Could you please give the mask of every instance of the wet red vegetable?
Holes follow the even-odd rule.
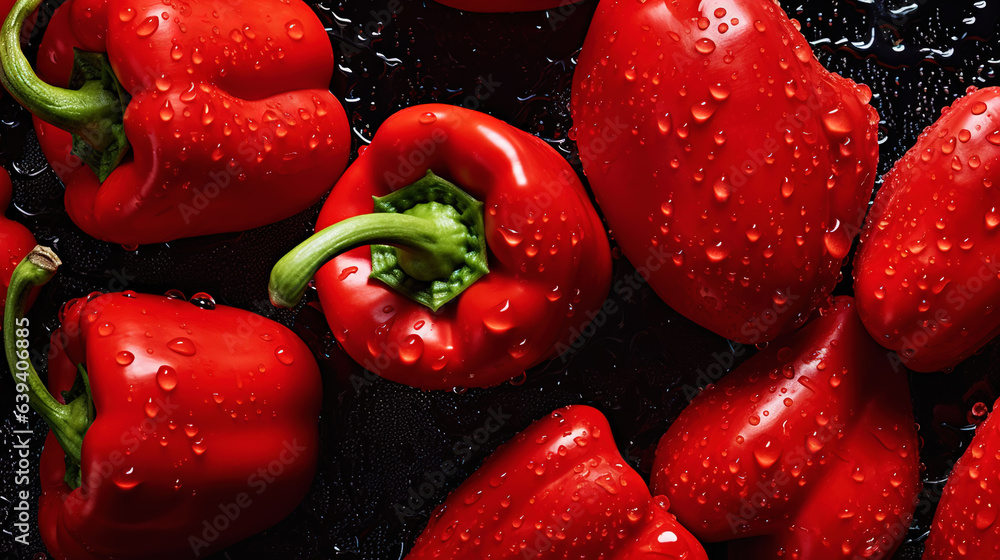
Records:
[[[65,206],[74,223],[92,237],[131,246],[224,232],[240,231],[276,222],[310,207],[331,187],[346,166],[349,155],[349,129],[342,105],[328,89],[334,67],[334,52],[322,24],[306,3],[297,0],[276,3],[211,0],[169,4],[108,0],[73,0],[58,7],[45,29],[36,75],[18,46],[21,25],[40,0],[23,0],[15,6],[3,29],[0,53],[3,63],[2,82],[16,99],[34,113],[37,135],[48,160],[66,187]]]
[[[625,256],[648,277],[650,285],[667,304],[703,327],[740,343],[763,343],[800,325],[839,282],[841,267],[862,222],[873,187],[878,158],[877,113],[870,105],[871,90],[824,69],[800,33],[777,4],[769,0],[722,0],[710,3],[602,0],[588,33],[573,81],[572,110],[581,162],[600,206]]]
[[[606,419],[598,410],[580,404],[559,409],[539,420],[495,452],[466,482],[453,492],[438,510],[406,559],[412,560],[475,558],[492,559],[579,559],[650,560],[659,559],[708,560],[703,549],[694,537],[675,520],[662,496],[652,498],[642,478],[622,459]]]
[[[51,427],[39,467],[42,489],[37,520],[46,549],[56,560],[171,559],[202,557],[270,527],[289,514],[305,496],[313,480],[319,448],[318,421],[322,388],[317,364],[305,344],[285,327],[248,311],[222,306],[201,293],[190,301],[131,292],[98,294],[68,302],[60,314],[61,327],[53,333],[48,370],[48,391],[33,369],[25,342],[24,298],[31,287],[47,283],[60,263],[54,252],[38,247],[15,271],[3,328],[7,360],[21,393]]]
[[[20,223],[6,218],[3,213],[11,203],[12,185],[9,173],[4,169],[0,167],[0,277],[3,281],[2,291],[0,291],[0,313],[2,313],[7,296],[7,291],[12,273],[19,263],[30,251],[36,244],[36,240],[30,231]],[[31,292],[28,307],[34,299],[37,290]]]
[[[978,426],[975,437],[953,468],[939,503],[924,551],[923,560],[950,560],[962,558],[994,558],[1000,556],[1000,526],[997,522],[998,506],[996,496],[1000,490],[1000,481],[996,473],[1000,472],[1000,415],[994,413]]]
[[[657,448],[651,487],[655,494],[666,494],[679,521],[705,542],[729,541],[730,558],[799,558],[806,560],[891,557],[908,532],[921,485],[919,447],[905,371],[867,335],[851,298],[841,297],[800,330],[776,341],[694,399],[671,426]]]
[[[950,369],[980,349],[1000,332],[1000,315],[994,311],[1000,300],[1000,197],[994,184],[1000,184],[1000,88],[972,89],[945,110],[936,122],[924,130],[915,144],[888,174],[867,219],[854,266],[855,290],[859,313],[870,333],[881,344],[896,351],[908,368],[924,372]]]
[[[317,221],[317,233],[282,259],[273,269],[269,289],[273,303],[287,308],[298,302],[314,274],[325,314],[338,343],[358,362],[370,371],[397,382],[426,389],[489,387],[517,377],[543,360],[570,351],[586,338],[587,325],[604,311],[610,282],[611,257],[604,228],[575,172],[558,153],[540,139],[485,114],[454,106],[434,104],[409,107],[390,117],[333,190]]]

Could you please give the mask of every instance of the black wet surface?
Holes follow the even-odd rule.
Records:
[[[267,274],[278,257],[308,235],[319,206],[283,222],[253,231],[140,247],[136,252],[90,239],[71,224],[62,208],[62,187],[40,155],[26,114],[7,97],[0,101],[0,160],[15,180],[14,206],[7,214],[29,225],[41,243],[54,246],[66,263],[31,311],[34,348],[43,348],[62,302],[98,290],[209,292],[220,303],[261,311],[292,326],[311,345],[325,372],[321,467],[308,498],[288,519],[212,558],[385,559],[401,557],[439,503],[501,443],[555,407],[588,402],[608,415],[620,448],[631,464],[648,477],[656,442],[686,403],[694,389],[747,358],[754,349],[736,347],[674,314],[647,288],[623,289],[636,279],[633,267],[616,258],[613,297],[619,308],[577,352],[530,370],[520,384],[460,393],[422,391],[384,381],[358,368],[337,346],[317,308],[311,304],[280,314],[267,304]],[[381,122],[399,108],[423,102],[442,102],[478,108],[544,138],[575,164],[576,148],[568,138],[571,74],[597,1],[591,0],[547,12],[496,15],[464,13],[434,3],[408,0],[327,1],[314,6],[329,31],[340,66],[330,87],[346,103],[356,148],[368,141]],[[805,4],[784,4],[827,67],[871,86],[882,121],[880,128],[882,174],[913,143],[918,133],[969,86],[997,85],[1000,50],[996,35],[1000,2],[962,0],[874,1],[812,0]],[[993,344],[949,374],[914,374],[911,379],[927,485],[907,541],[895,558],[917,558],[949,468],[971,438],[970,411],[976,402],[994,402],[1000,346]],[[13,489],[12,417],[6,412],[0,430],[0,499],[10,499]],[[36,530],[28,547],[12,542],[6,502],[0,516],[0,557],[45,558]],[[450,460],[459,466],[429,498],[414,499],[412,492]],[[40,452],[45,430],[36,419],[31,447],[35,456]],[[490,415],[510,416],[493,434],[484,429]],[[9,412],[13,386],[3,382],[3,410]],[[849,267],[836,293],[851,293]],[[715,547],[712,558],[725,558],[724,550]]]

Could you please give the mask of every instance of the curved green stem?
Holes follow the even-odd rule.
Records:
[[[68,465],[71,461],[79,465],[83,437],[92,420],[90,395],[88,389],[85,397],[78,398],[68,404],[61,404],[53,397],[39,377],[31,361],[27,340],[28,322],[25,315],[28,297],[33,288],[46,284],[54,275],[61,262],[56,254],[47,247],[36,246],[15,268],[8,289],[3,321],[3,335],[7,361],[19,393],[26,393],[31,407],[48,423],[66,454]]]
[[[361,246],[372,245],[373,263],[372,277],[381,280],[416,301],[436,310],[488,272],[482,204],[450,183],[428,171],[424,178],[387,196],[375,199],[375,213],[351,217],[317,232],[278,261],[270,276],[269,293],[272,304],[281,307],[293,307],[300,301],[310,280],[321,266],[338,254]]]
[[[121,100],[117,93],[108,89],[100,80],[87,80],[79,89],[73,90],[52,86],[39,78],[24,55],[20,43],[21,30],[25,21],[38,6],[42,0],[18,0],[0,30],[0,81],[16,100],[36,116],[58,127],[78,135],[95,149],[103,150],[115,139],[110,127],[116,122],[120,122]]]
[[[279,260],[272,271],[270,279],[269,292],[272,303],[281,307],[293,307],[300,301],[308,283],[322,265],[337,255],[357,247],[374,244],[400,245],[417,249],[423,252],[434,253],[438,248],[440,237],[434,223],[424,219],[400,214],[365,214],[350,218],[332,225],[316,233]]]

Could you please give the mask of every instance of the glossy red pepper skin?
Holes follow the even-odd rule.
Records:
[[[466,11],[491,13],[540,11],[560,8],[571,9],[572,5],[582,0],[435,0],[447,6]]]
[[[410,560],[474,558],[481,559],[536,559],[629,560],[670,558],[689,560],[708,560],[699,542],[675,520],[662,496],[652,498],[642,478],[621,457],[606,419],[598,410],[586,406],[574,405],[557,410],[538,421],[497,450],[491,457],[438,508],[406,559]]]
[[[0,313],[2,313],[6,300],[11,275],[19,262],[35,247],[36,241],[32,233],[23,225],[18,222],[8,219],[2,214],[10,206],[12,195],[12,183],[8,172],[0,167],[0,277],[3,281],[2,292],[0,296]],[[29,302],[33,300],[36,292],[33,292]]]
[[[615,239],[627,258],[650,276],[649,284],[668,305],[706,329],[742,343],[763,343],[802,324],[839,281],[840,269],[863,219],[872,192],[878,156],[876,111],[869,105],[871,91],[824,69],[814,57],[807,42],[777,4],[769,0],[734,0],[658,2],[602,0],[588,33],[574,78],[571,109],[583,167]]]
[[[972,442],[952,469],[936,512],[924,550],[923,560],[941,560],[965,558],[1000,558],[1000,525],[997,521],[999,503],[996,497],[1000,490],[1000,479],[996,476],[1000,471],[1000,416],[996,413],[999,403],[994,403],[993,412],[977,429]]]
[[[328,89],[334,67],[332,47],[321,22],[304,2],[261,2],[202,0],[171,5],[119,0],[73,0],[60,7],[51,18],[40,48],[37,70],[42,80],[65,87],[73,64],[73,48],[108,53],[115,74],[132,97],[125,114],[125,130],[133,153],[101,184],[91,169],[70,153],[70,134],[35,118],[36,131],[47,158],[66,186],[65,204],[72,221],[94,238],[129,245],[164,242],[184,237],[245,230],[279,221],[311,206],[332,186],[347,165],[350,148],[349,127],[341,104]]]
[[[331,259],[316,275],[316,286],[332,332],[351,357],[373,372],[394,381],[426,389],[493,386],[513,378],[539,362],[569,349],[605,300],[610,286],[610,252],[604,228],[576,174],[559,154],[541,140],[488,115],[449,105],[423,105],[406,108],[384,121],[373,140],[335,186],[318,219],[317,231],[350,217],[372,212],[372,196],[384,196],[421,178],[428,169],[449,180],[485,204],[485,226],[490,272],[435,312],[370,277],[372,252],[366,245]]]
[[[730,558],[819,560],[851,558],[888,558],[901,543],[909,528],[920,487],[918,442],[905,372],[866,333],[851,298],[842,297],[797,332],[776,341],[696,397],[671,426],[657,448],[651,487],[654,493],[666,494],[679,521],[705,542],[729,541]]]
[[[79,363],[88,371],[97,416],[84,438],[81,468],[83,486],[72,490],[63,479],[66,469],[63,452],[50,432],[42,456],[39,525],[48,552],[58,560],[200,558],[273,525],[290,513],[308,492],[316,466],[321,388],[318,368],[307,346],[284,326],[244,310],[220,306],[206,310],[182,300],[125,291],[75,300],[63,307],[61,327],[51,336],[55,355],[49,360],[49,386],[53,396],[72,387]],[[205,522],[223,530],[205,535]],[[228,516],[227,523],[215,522],[218,515]]]
[[[862,234],[854,269],[855,291],[862,320],[876,341],[895,351],[909,368],[926,373],[950,368],[965,360],[1000,333],[1000,316],[993,311],[1000,302],[1000,196],[994,187],[1000,183],[1000,88],[969,89],[969,93],[943,112],[939,119],[922,133],[915,144],[885,177]]]

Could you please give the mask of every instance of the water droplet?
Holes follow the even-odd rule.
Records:
[[[836,259],[843,259],[849,253],[851,246],[851,240],[845,228],[843,228],[839,219],[835,219],[833,227],[824,233],[824,244],[830,255]]]
[[[453,536],[459,521],[457,520],[452,523],[452,524],[445,527],[442,531],[439,538],[442,542],[446,542]]]
[[[134,356],[131,352],[127,351],[122,351],[117,353],[115,358],[117,363],[122,366],[126,366],[131,364],[134,360]]]
[[[984,507],[980,507],[976,515],[975,522],[977,529],[982,530],[988,529],[990,527],[995,523],[997,516],[997,510],[992,503],[987,503]]]
[[[483,317],[483,324],[493,332],[503,332],[508,330],[515,325],[514,317],[509,300],[504,300],[486,312]]]
[[[719,262],[728,256],[729,250],[723,247],[722,243],[721,241],[713,245],[706,246],[706,255],[711,262]]]
[[[161,92],[165,92],[170,89],[172,83],[169,77],[165,74],[161,74],[160,76],[156,78],[155,83],[156,89]]]
[[[660,543],[670,543],[678,541],[678,536],[673,532],[669,531],[665,531],[659,535],[658,534],[657,541]]]
[[[657,117],[657,123],[658,129],[661,134],[665,134],[669,133],[672,128],[672,120],[670,114],[666,113]]]
[[[166,100],[164,104],[159,111],[159,116],[161,120],[165,122],[169,122],[174,116],[174,110],[169,100]]]
[[[784,177],[781,187],[781,193],[784,198],[789,198],[793,194],[794,190],[794,185],[792,181],[789,177]]]
[[[140,37],[147,37],[154,33],[158,28],[159,18],[155,16],[151,16],[144,19],[136,28],[136,34]]]
[[[194,294],[189,301],[194,305],[203,309],[210,310],[214,310],[216,306],[216,302],[212,296],[204,292],[199,292]]]
[[[780,458],[781,448],[775,441],[768,437],[757,443],[753,450],[753,454],[758,464],[763,468],[769,468]]]
[[[710,54],[716,50],[716,46],[715,42],[710,39],[706,38],[702,38],[695,42],[695,47],[698,52],[704,54]]]
[[[613,480],[612,475],[608,474],[602,476],[595,479],[594,482],[599,486],[610,494],[617,494],[619,491],[617,486]]]
[[[500,226],[498,229],[506,242],[509,246],[514,247],[518,246],[519,244],[523,242],[523,236],[518,232],[510,229],[505,226]]]
[[[716,101],[724,101],[729,98],[730,89],[725,85],[720,83],[708,86],[708,91]]]
[[[854,469],[851,475],[852,479],[857,482],[863,482],[865,479],[865,475],[861,467],[859,466]]]
[[[134,471],[134,467],[130,467],[120,475],[113,478],[115,485],[122,490],[130,490],[139,485],[140,481],[138,478],[132,478]]]
[[[772,296],[772,301],[778,306],[784,306],[788,302],[789,298],[787,294],[782,291],[783,290],[777,289]]]
[[[844,136],[850,133],[853,129],[853,122],[849,115],[839,107],[822,115],[822,121],[827,131],[831,134],[837,136]]]
[[[517,342],[508,347],[508,353],[512,358],[519,359],[525,356],[528,352],[531,346],[527,338]]]
[[[424,343],[421,337],[415,334],[411,334],[404,338],[403,342],[399,350],[399,355],[402,362],[408,364],[416,363],[421,357],[424,350]]]
[[[177,372],[171,366],[163,365],[158,369],[156,377],[159,387],[165,391],[171,391],[176,387],[178,380]]]
[[[153,400],[151,396],[144,406],[145,415],[149,418],[155,418],[159,413],[159,407]]]
[[[290,38],[297,41],[302,39],[304,36],[304,27],[301,21],[297,19],[293,19],[288,22],[285,27],[288,35]]]
[[[708,120],[714,114],[715,106],[711,103],[707,101],[703,101],[692,105],[691,110],[692,115],[697,123],[702,123]]]
[[[115,329],[115,327],[112,323],[108,322],[99,326],[97,330],[100,336],[107,336],[113,333]]]
[[[294,356],[290,349],[284,346],[279,346],[275,348],[274,353],[277,360],[281,363],[285,365],[291,365],[294,361]]]
[[[387,340],[396,319],[394,315],[387,319],[384,323],[379,324],[374,331],[374,336],[367,341],[367,347],[372,356],[377,356],[381,355],[387,345]]]
[[[341,281],[347,279],[350,275],[355,273],[358,271],[358,267],[354,266],[350,266],[342,270],[338,278]]]
[[[713,185],[713,190],[715,198],[719,203],[725,202],[729,199],[730,193],[730,188],[726,181],[725,176],[722,176],[716,180]]]
[[[976,115],[980,115],[986,112],[987,108],[986,103],[980,101],[974,104],[971,109],[972,114]]]
[[[189,339],[185,337],[177,337],[167,343],[167,347],[174,352],[186,356],[193,356],[196,352],[195,344]]]
[[[985,218],[985,222],[987,230],[992,230],[996,228],[999,223],[1000,225],[1000,214],[995,207],[991,207],[991,209],[986,213]]]
[[[136,14],[133,8],[129,7],[126,7],[119,11],[119,17],[120,21],[127,23],[135,18]]]
[[[423,124],[431,124],[436,122],[437,118],[436,114],[432,112],[425,112],[418,117],[418,121]]]
[[[194,453],[199,456],[203,454],[207,450],[204,441],[204,437],[194,440],[191,444],[191,448]]]

